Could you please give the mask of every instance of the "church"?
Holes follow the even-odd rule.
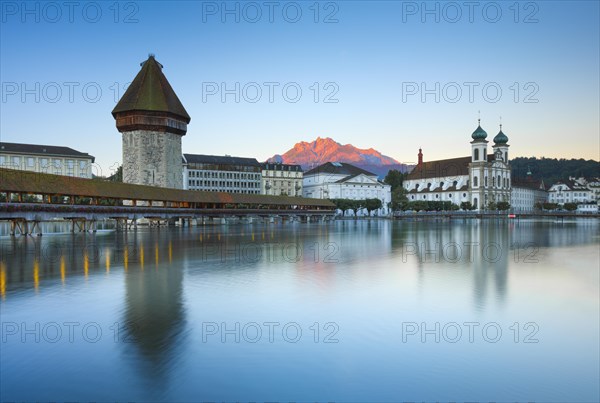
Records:
[[[492,153],[488,154],[487,132],[482,129],[479,119],[478,126],[471,136],[471,156],[424,162],[422,149],[419,149],[417,165],[407,177],[403,185],[407,192],[408,201],[449,201],[457,205],[469,201],[476,210],[486,209],[489,203],[510,202],[511,198],[511,170],[509,162],[508,143],[508,138],[502,131],[502,124],[499,132],[493,139]]]

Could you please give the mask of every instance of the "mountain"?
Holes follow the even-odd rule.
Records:
[[[302,166],[305,171],[327,162],[342,162],[349,163],[376,174],[381,178],[385,177],[388,171],[393,169],[405,172],[412,169],[412,165],[403,164],[390,157],[384,155],[372,148],[366,149],[360,149],[350,144],[341,144],[330,138],[318,138],[311,142],[300,142],[295,144],[293,148],[281,155],[277,154],[267,160],[270,162],[276,162],[288,164],[297,164]]]

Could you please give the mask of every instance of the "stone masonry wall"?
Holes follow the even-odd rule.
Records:
[[[123,133],[123,144],[122,148],[123,156],[123,181],[126,183],[155,186],[169,188],[183,189],[183,176],[182,155],[181,136],[174,134],[140,130]]]

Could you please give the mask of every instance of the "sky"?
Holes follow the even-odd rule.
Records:
[[[0,33],[0,79],[2,86],[0,141],[68,146],[95,156],[97,164],[107,170],[121,162],[121,136],[110,112],[149,54],[153,53],[192,119],[182,145],[185,153],[254,157],[261,161],[290,149],[297,142],[328,136],[341,143],[375,149],[404,163],[416,162],[418,149],[422,146],[425,161],[470,155],[470,138],[479,118],[491,141],[502,123],[514,156],[600,159],[600,10],[598,1],[458,2],[367,1],[247,2],[156,1],[40,2],[2,1]]]

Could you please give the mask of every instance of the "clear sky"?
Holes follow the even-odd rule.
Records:
[[[420,146],[427,160],[468,155],[471,132],[475,129],[479,110],[483,127],[492,138],[497,133],[500,116],[514,156],[535,156],[600,159],[599,1],[481,2],[412,2],[390,1],[290,2],[171,2],[153,1],[131,2],[18,2],[2,1],[0,68],[2,87],[0,135],[2,141],[64,145],[92,154],[103,168],[121,162],[121,138],[110,113],[126,85],[139,72],[140,64],[152,52],[164,66],[164,72],[192,118],[183,142],[183,152],[248,156],[262,160],[291,148],[298,141],[310,141],[319,136],[365,148],[372,147],[403,162],[414,162]]]

